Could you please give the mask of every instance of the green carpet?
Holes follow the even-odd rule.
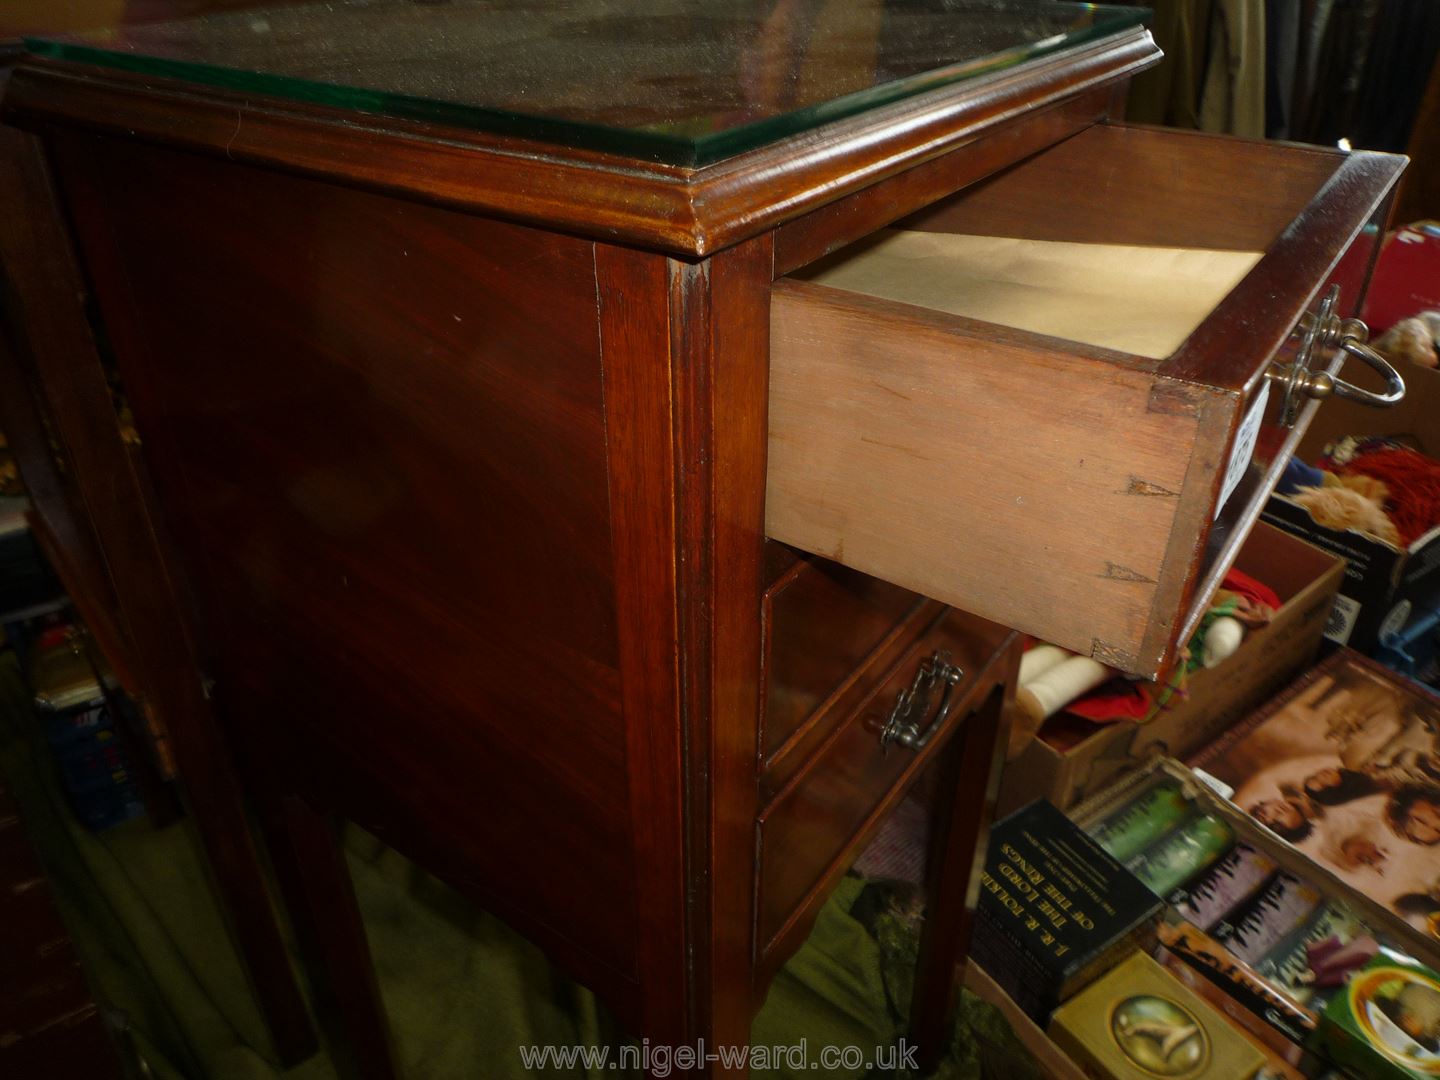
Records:
[[[336,1075],[325,1052],[282,1074],[273,1064],[273,1052],[206,882],[196,843],[186,822],[158,830],[139,820],[95,836],[71,816],[47,750],[42,744],[13,652],[0,653],[0,766],[13,788],[97,998],[124,1019],[130,1038],[156,1077],[166,1080],[328,1080]],[[404,1075],[410,1080],[526,1077],[518,1048],[523,1045],[606,1047],[615,1062],[627,1040],[592,994],[552,970],[539,950],[368,835],[353,829],[346,836],[347,853]],[[812,1062],[822,1046],[860,1047],[869,1063],[877,1047],[891,1047],[903,1032],[916,940],[916,907],[905,887],[848,877],[823,910],[809,941],[778,976],[751,1033],[754,1046],[789,1047],[804,1039]],[[996,1011],[964,994],[954,1048],[937,1075],[967,1079],[992,1076],[1021,1080],[1039,1076]],[[577,1067],[546,1070],[546,1075],[624,1076],[622,1070]],[[805,1072],[806,1076],[865,1076],[864,1067]],[[757,1077],[790,1075],[792,1060],[753,1071]],[[905,1075],[892,1070],[870,1069],[870,1075]]]

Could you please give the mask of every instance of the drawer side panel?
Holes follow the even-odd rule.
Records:
[[[1157,408],[1148,375],[1065,353],[1060,341],[1052,353],[994,327],[982,337],[954,318],[805,283],[777,282],[772,303],[772,363],[767,531],[769,536],[1078,651],[1120,661],[1139,654],[1158,587],[1166,575],[1190,570],[1165,558],[1185,487],[1198,423],[1192,409]]]

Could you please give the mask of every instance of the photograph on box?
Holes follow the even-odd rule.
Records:
[[[1349,650],[1342,650],[1299,680],[1252,719],[1197,755],[1190,764],[1218,785],[1238,807],[1321,866],[1421,930],[1440,938],[1440,697]]]
[[[1392,966],[1366,972],[1353,986],[1350,995],[1362,1024],[1373,1042],[1389,1051],[1404,1063],[1422,1066],[1428,1071],[1440,1071],[1440,985],[1432,977],[1409,969]]]
[[[1314,873],[1279,839],[1231,812],[1208,786],[1178,763],[1161,759],[1076,809],[1078,823],[1103,850],[1152,887],[1170,885],[1152,956],[1173,979],[1207,1004],[1266,1059],[1260,1075],[1269,1080],[1314,1080],[1342,1059],[1362,1070],[1354,1076],[1392,1075],[1369,1068],[1383,1056],[1368,1046],[1354,1046],[1336,1054],[1321,1041],[1346,1038],[1326,1029],[1326,1016],[1379,957],[1418,966],[1394,946],[1393,929],[1374,909],[1363,916],[1351,903],[1352,899]],[[1395,1076],[1429,1075],[1401,1070]],[[1408,1054],[1415,1048],[1396,1041]]]
[[[1074,1059],[1084,1064],[1089,1075],[1125,1080],[1173,1076],[1190,1080],[1249,1080],[1266,1064],[1266,1055],[1210,1005],[1144,953],[1133,952],[1109,972],[1058,1009],[1050,1025],[1051,1038]]]
[[[1351,980],[1344,993],[1334,996],[1323,1014],[1320,1045],[1325,1055],[1352,1074],[1386,1080],[1440,1075],[1440,975],[1404,956],[1386,951],[1377,956]]]

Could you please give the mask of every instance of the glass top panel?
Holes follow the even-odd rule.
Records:
[[[930,89],[996,71],[1138,25],[1149,13],[1138,8],[1040,0],[338,0],[334,2],[217,12],[181,21],[29,39],[26,44],[36,54],[343,108],[532,138],[682,165],[703,165]]]

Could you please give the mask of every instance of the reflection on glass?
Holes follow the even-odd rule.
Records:
[[[531,137],[686,165],[705,164],[863,110],[1013,65],[1137,25],[1147,13],[1137,8],[1039,0],[462,0],[340,0],[329,3],[216,13],[184,21],[29,40],[32,53],[369,112]]]

